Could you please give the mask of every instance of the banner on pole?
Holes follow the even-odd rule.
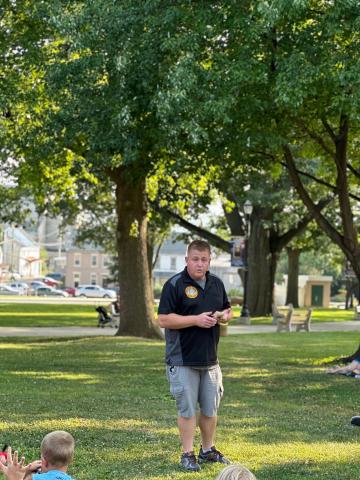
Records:
[[[245,247],[246,249],[246,237],[244,236],[239,236],[237,237],[233,237],[231,241],[232,245],[231,254],[231,266],[237,267],[240,268],[246,268]]]

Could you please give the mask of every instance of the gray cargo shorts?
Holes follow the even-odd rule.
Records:
[[[179,416],[189,418],[196,415],[197,404],[199,404],[200,410],[203,415],[210,417],[216,416],[223,394],[222,373],[219,365],[215,365],[207,368],[198,368],[182,366],[172,366],[166,365],[166,371],[167,377],[170,384],[170,391],[176,402],[177,410]]]

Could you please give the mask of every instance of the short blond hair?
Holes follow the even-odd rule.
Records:
[[[43,439],[41,443],[41,453],[45,460],[50,464],[54,466],[63,467],[69,465],[73,459],[75,443],[73,436],[69,433],[65,431],[54,431],[47,434]]]
[[[229,466],[224,468],[220,473],[216,479],[217,480],[256,480],[256,478],[253,473],[252,473],[245,467],[241,465],[231,465]]]
[[[188,245],[187,250],[187,256],[191,250],[206,251],[208,251],[210,255],[211,253],[211,249],[210,245],[207,241],[199,239],[195,239],[197,240],[194,240]]]

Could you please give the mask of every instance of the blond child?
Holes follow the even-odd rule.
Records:
[[[54,431],[47,434],[43,439],[41,443],[41,459],[24,466],[25,460],[23,456],[19,461],[17,451],[12,455],[11,447],[8,448],[6,465],[0,462],[0,471],[5,475],[8,480],[73,480],[66,472],[73,458],[75,442],[71,434],[64,431]],[[36,472],[41,468],[41,473]]]
[[[241,465],[231,465],[224,468],[217,477],[216,480],[256,480],[256,477],[245,467]]]

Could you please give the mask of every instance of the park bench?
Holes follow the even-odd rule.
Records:
[[[312,309],[310,308],[305,312],[303,312],[294,310],[292,315],[291,322],[291,326],[295,327],[296,331],[298,331],[302,330],[310,332],[310,328],[312,313]]]
[[[360,305],[358,305],[355,307],[355,311],[354,320],[360,320]]]
[[[311,308],[307,309],[307,311],[294,310],[292,306],[290,306],[284,319],[279,319],[277,325],[277,332],[286,331],[291,332],[294,326],[296,331],[304,330],[309,332],[310,328],[312,312]]]
[[[279,321],[283,321],[288,313],[289,307],[292,307],[292,303],[287,306],[279,307],[275,304],[272,304],[272,323],[273,325],[277,325]]]

